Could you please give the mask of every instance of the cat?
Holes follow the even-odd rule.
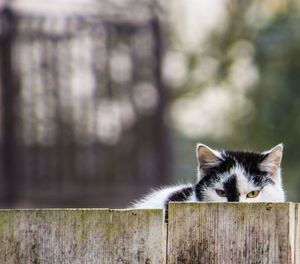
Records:
[[[279,144],[270,150],[261,153],[240,151],[216,151],[203,144],[197,144],[198,174],[198,178],[196,184],[189,184],[173,186],[158,189],[150,193],[143,198],[133,203],[131,207],[137,209],[141,208],[146,209],[165,208],[165,221],[168,222],[168,204],[170,201],[195,202],[285,202],[285,193],[282,186],[281,175],[281,164],[283,145]]]

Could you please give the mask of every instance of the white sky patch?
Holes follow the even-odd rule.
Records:
[[[157,91],[157,87],[153,86],[151,83],[145,82],[141,82],[143,83],[139,83],[133,87],[133,100],[138,111],[139,112],[143,114],[151,114],[155,109],[159,102],[159,95]]]
[[[61,14],[67,12],[71,12],[75,10],[78,12],[81,8],[81,12],[85,9],[91,11],[89,10],[93,9],[88,6],[96,2],[93,0],[49,0],[45,1],[35,0],[28,0],[24,1],[20,0],[14,0],[12,4],[15,8],[19,9],[26,12],[26,11],[30,13],[34,12],[45,13],[49,12],[52,13]],[[0,0],[0,3],[4,1],[5,0]]]
[[[120,119],[120,111],[119,106],[116,101],[110,100],[106,99],[108,100],[102,100],[97,110],[97,118],[98,116],[97,125],[97,136],[100,142],[102,142],[109,145],[113,145],[117,143],[120,138],[122,130]]]
[[[232,60],[226,80],[211,87],[211,83],[214,83],[216,73],[219,67],[219,61],[215,58],[208,55],[202,54],[198,65],[193,71],[190,76],[193,85],[208,84],[203,89],[199,87],[199,92],[189,97],[181,98],[171,106],[170,111],[173,123],[177,130],[186,136],[194,138],[208,136],[212,138],[221,138],[231,133],[231,125],[233,121],[244,117],[253,110],[253,104],[246,98],[246,93],[260,78],[258,70],[254,62],[255,48],[252,43],[244,39],[238,39],[230,50],[229,55]],[[179,55],[194,52],[199,55],[205,51],[202,48],[206,42],[208,36],[215,30],[222,30],[226,25],[228,13],[226,7],[229,1],[225,0],[214,0],[210,1],[200,0],[192,0],[186,1],[182,0],[175,3],[170,3],[171,26],[175,34],[176,41],[173,45],[176,51],[167,53],[163,69],[165,81],[172,87],[178,88],[185,81],[188,74],[188,70],[185,56]]]
[[[110,60],[110,72],[113,80],[118,83],[122,83],[127,82],[130,80],[132,73],[133,67],[130,55],[130,51],[128,46],[123,45],[119,45],[117,48],[111,51]]]
[[[183,82],[188,72],[187,65],[186,57],[181,53],[180,52],[168,51],[165,55],[163,61],[163,77],[165,81],[169,84],[171,88],[175,88],[181,85]]]
[[[230,55],[234,61],[230,67],[229,81],[231,82],[234,87],[238,89],[240,93],[246,90],[253,85],[259,80],[259,72],[253,61],[255,54],[255,49],[252,43],[248,41],[241,39],[234,44],[230,51]]]
[[[259,77],[259,73],[257,68],[250,61],[246,60],[238,60],[230,66],[230,74],[229,79],[233,85],[234,86],[240,90],[240,91],[245,90],[258,81]]]
[[[179,100],[172,105],[171,112],[171,116],[174,123],[178,130],[184,134],[191,137],[206,136],[213,136],[217,137],[226,135],[229,131],[227,118],[230,113],[233,101],[231,94],[225,87],[211,87],[203,92],[192,97]]]
[[[172,24],[174,25],[175,29],[178,33],[178,37],[180,37],[180,41],[185,49],[199,49],[199,47],[204,40],[208,33],[213,29],[217,27],[223,26],[225,21],[226,17],[225,9],[227,1],[225,0],[188,0],[190,1],[183,0],[178,1],[170,1],[170,5],[171,12],[170,12]]]

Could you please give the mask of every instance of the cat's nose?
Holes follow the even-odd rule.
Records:
[[[228,202],[239,202],[240,198],[239,200],[239,196],[234,196],[232,197],[228,197]]]

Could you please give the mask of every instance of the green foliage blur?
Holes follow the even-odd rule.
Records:
[[[189,137],[178,132],[173,135],[176,143],[176,152],[177,166],[175,170],[178,178],[189,180],[195,180],[196,160],[194,149],[196,142],[202,142],[214,148],[262,151],[268,150],[280,143],[284,143],[284,154],[282,164],[283,183],[287,192],[287,200],[300,203],[300,164],[299,160],[300,146],[300,34],[299,26],[300,22],[300,5],[297,0],[292,1],[230,1],[226,7],[227,17],[226,24],[212,32],[207,39],[203,52],[195,53],[185,53],[189,75],[172,94],[174,101],[193,96],[201,91],[205,91],[212,83],[215,85],[224,84],[232,90],[232,98],[241,91],[239,86],[232,88],[239,79],[239,75],[232,82],[232,71],[233,65],[241,65],[236,63],[237,59],[241,61],[251,53],[251,63],[257,73],[256,80],[244,90],[245,106],[245,112],[240,114],[243,109],[239,104],[239,97],[236,104],[231,102],[231,110],[226,120],[230,127],[230,132],[222,137],[209,136]],[[192,73],[207,55],[218,61],[218,68],[208,80],[196,83],[191,77]]]

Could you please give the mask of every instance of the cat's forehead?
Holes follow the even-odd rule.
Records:
[[[226,159],[233,159],[243,163],[248,162],[254,162],[258,163],[262,161],[265,157],[267,155],[260,153],[255,152],[237,151],[223,151],[222,153],[221,151],[221,156]]]
[[[217,174],[219,178],[219,183],[223,185],[226,184],[230,184],[234,180],[236,185],[239,189],[243,189],[245,190],[250,187],[262,187],[269,183],[273,184],[273,181],[268,177],[266,173],[259,170],[259,166],[257,166],[261,161],[260,159],[250,160],[238,160],[231,157],[228,163],[224,166],[223,170],[220,170]],[[226,163],[226,160],[223,162]]]
[[[220,183],[223,184],[228,182],[232,182],[233,178],[235,182],[236,181],[239,181],[240,179],[249,181],[249,176],[248,174],[243,167],[238,164],[234,166],[229,170],[221,174],[219,174],[220,179],[219,180]]]
[[[254,183],[251,176],[249,176],[242,166],[238,165],[237,165],[233,167],[227,172],[222,173],[224,174],[219,174],[219,180],[213,182],[212,187],[219,189],[225,189],[231,192],[235,191],[239,193],[247,193],[259,186]]]
[[[233,169],[238,171],[238,170],[242,169],[248,173],[251,174],[256,174],[261,173],[261,172],[258,165],[262,162],[266,155],[259,153],[252,152],[236,151],[224,151],[221,153],[222,161],[219,167],[220,170],[223,170],[223,172],[228,172]]]

